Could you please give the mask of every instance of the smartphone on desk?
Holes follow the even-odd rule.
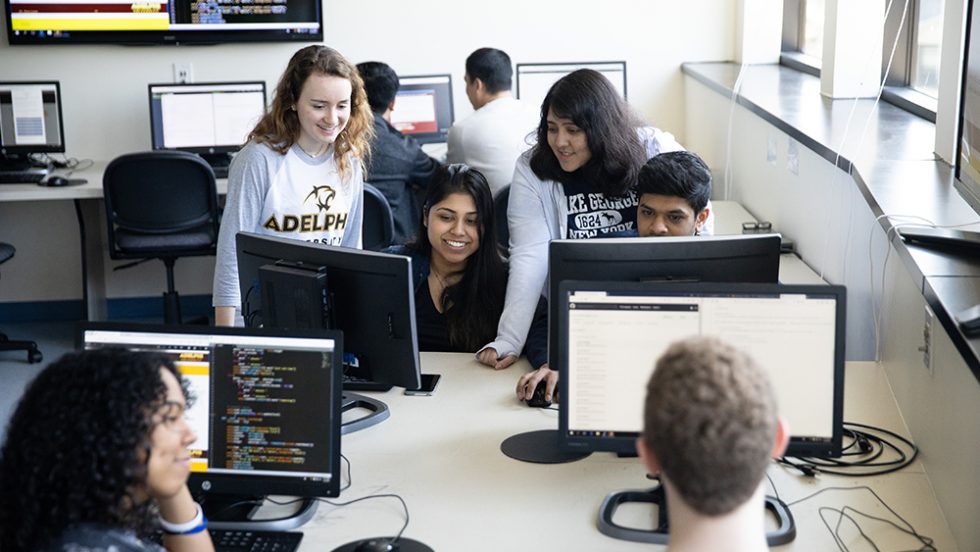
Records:
[[[441,377],[441,374],[421,374],[421,386],[416,389],[410,389],[406,388],[404,392],[405,395],[411,395],[428,396],[432,395]]]

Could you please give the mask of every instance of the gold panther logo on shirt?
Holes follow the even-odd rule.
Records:
[[[329,211],[331,202],[333,201],[336,196],[336,192],[330,185],[323,185],[321,186],[314,186],[312,192],[304,199],[304,203],[309,202],[312,198],[321,212],[325,212]]]

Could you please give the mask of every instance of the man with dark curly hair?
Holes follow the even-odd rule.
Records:
[[[783,455],[789,436],[786,424],[778,415],[775,397],[766,373],[747,355],[715,338],[697,337],[675,343],[661,356],[649,381],[644,412],[644,429],[637,441],[637,449],[651,474],[659,474],[666,491],[670,532],[668,550],[674,552],[721,550],[740,552],[768,551],[765,535],[763,478],[770,459]]]
[[[187,388],[173,364],[163,356],[112,349],[102,349],[68,354],[45,368],[27,388],[11,420],[0,456],[0,550],[7,552],[32,551],[159,551],[164,549],[146,539],[159,528],[164,531],[163,545],[170,551],[214,551],[200,507],[193,501],[186,484],[190,469],[189,446],[196,438],[184,416],[188,400]]]

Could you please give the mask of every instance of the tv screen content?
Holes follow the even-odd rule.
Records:
[[[61,115],[59,82],[0,82],[0,155],[48,152],[64,152],[63,125]]]
[[[265,87],[263,82],[243,82],[239,83],[166,84],[149,84],[149,93],[152,143],[153,149],[175,149],[200,153],[232,152],[239,150],[246,140],[249,133],[265,112]]]
[[[207,0],[139,1],[99,0],[81,3],[68,0],[4,0],[9,44],[108,43],[201,43],[267,41],[294,41],[311,42],[322,41],[322,15],[318,0]]]
[[[564,281],[559,292],[562,363],[562,405],[561,424],[565,445],[573,449],[631,452],[642,427],[645,388],[658,359],[671,343],[695,335],[718,337],[750,354],[769,375],[782,414],[791,430],[790,455],[839,457],[841,450],[843,393],[845,288],[838,286],[798,286],[767,284],[703,283],[696,284],[589,282]]]
[[[404,134],[412,136],[422,144],[445,142],[454,120],[451,76],[447,74],[440,75],[412,76],[402,76],[399,80],[399,87],[390,119],[392,126]]]
[[[132,324],[88,323],[81,326],[80,341],[83,348],[120,347],[131,350],[154,352],[169,357],[186,381],[193,400],[185,414],[198,439],[191,447],[191,490],[196,493],[201,490],[237,494],[294,494],[298,496],[335,496],[339,494],[340,401],[339,357],[343,353],[339,334],[322,331],[294,331],[289,335],[271,330],[136,325]]]

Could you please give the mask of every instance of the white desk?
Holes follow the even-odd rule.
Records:
[[[65,169],[56,170],[51,174],[63,176],[70,174],[72,178],[82,178],[88,180],[85,184],[55,188],[29,184],[0,184],[0,202],[45,201],[73,201],[78,224],[81,253],[81,268],[84,306],[88,320],[106,320],[106,277],[103,260],[107,250],[105,242],[106,233],[104,213],[102,209],[103,187],[103,175],[107,162],[97,162],[82,170],[72,171]],[[216,185],[219,196],[227,193],[227,179],[218,179]]]
[[[391,417],[380,425],[343,437],[342,450],[352,464],[353,485],[337,500],[344,501],[375,493],[399,493],[407,502],[411,518],[405,536],[422,541],[436,550],[624,550],[662,549],[656,546],[613,540],[596,530],[597,508],[608,492],[649,487],[638,459],[622,459],[603,452],[577,462],[558,465],[527,464],[505,457],[499,450],[500,442],[510,435],[530,430],[557,428],[558,411],[528,408],[514,399],[513,389],[519,373],[529,368],[524,361],[499,373],[484,367],[465,354],[425,353],[422,360],[425,371],[444,375],[433,397],[406,397],[399,388],[377,396],[391,407]],[[871,486],[920,532],[935,539],[937,549],[947,552],[957,550],[920,465],[914,464],[902,472],[869,479],[824,476],[806,480],[773,464],[769,471],[784,501],[795,500],[827,486]],[[301,551],[323,551],[362,538],[396,534],[404,520],[401,507],[394,499],[374,499],[341,508],[322,503],[313,520],[301,528],[305,535]],[[870,423],[907,434],[881,368],[871,363],[850,363],[847,370],[845,419]],[[826,551],[838,549],[817,514],[818,507],[849,505],[884,518],[889,514],[865,492],[831,492],[791,508],[799,529],[796,541],[777,549],[789,551]],[[913,549],[911,540],[882,524],[861,523],[882,550]],[[621,508],[618,523],[649,527],[649,510]],[[870,550],[851,529],[844,531],[846,544],[854,550]]]
[[[742,222],[754,222],[758,220],[740,204],[734,201],[713,201],[711,203],[715,217],[714,235],[742,235]],[[793,253],[784,253],[780,257],[779,282],[784,283],[817,285],[827,283],[798,256]]]

